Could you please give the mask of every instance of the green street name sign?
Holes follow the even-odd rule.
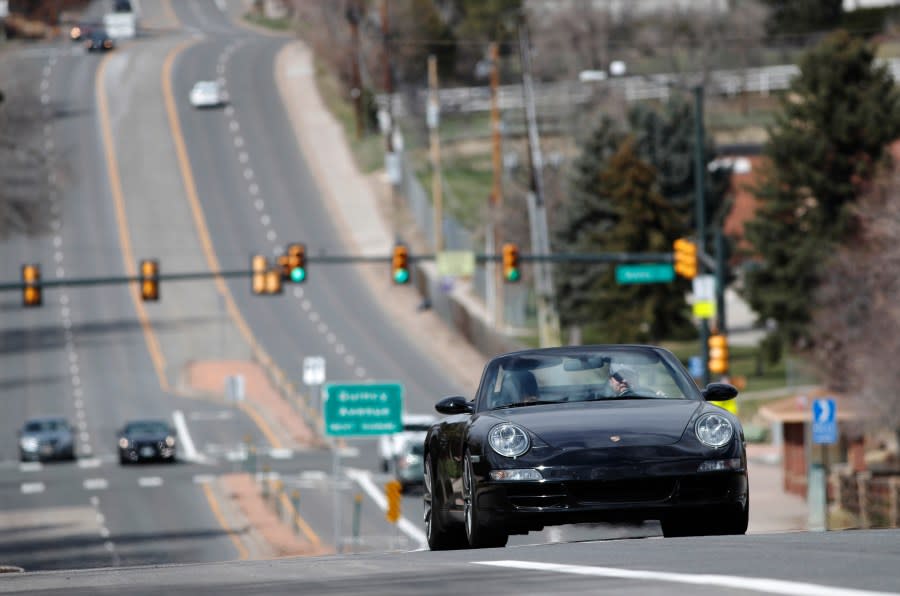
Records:
[[[670,282],[674,280],[674,270],[672,265],[667,263],[652,263],[648,264],[622,265],[616,265],[616,280],[618,284],[635,284],[658,283]]]
[[[376,383],[328,383],[323,386],[324,397],[323,414],[325,433],[332,436],[359,436],[388,434],[402,431],[403,388],[401,384],[390,382]]]

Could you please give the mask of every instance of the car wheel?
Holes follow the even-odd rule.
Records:
[[[424,517],[426,536],[429,547],[433,551],[456,549],[466,546],[465,536],[461,529],[448,528],[440,512],[442,505],[440,498],[434,490],[434,477],[430,457],[426,457],[424,465],[424,490],[423,494],[424,506]]]
[[[712,528],[709,534],[714,535],[745,535],[747,530],[749,519],[749,500],[747,505],[743,507],[734,507],[724,508],[712,524]]]
[[[128,458],[123,455],[120,455],[119,458],[120,465],[126,465],[130,462]]]
[[[477,505],[475,501],[475,483],[473,467],[468,452],[464,459],[463,486],[463,494],[466,535],[471,547],[476,548],[504,547],[508,541],[508,534],[504,532],[486,525],[481,522]]]

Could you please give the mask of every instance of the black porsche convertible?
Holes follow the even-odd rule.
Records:
[[[748,526],[749,488],[743,432],[737,417],[710,402],[733,399],[738,391],[729,384],[713,383],[701,391],[679,361],[664,348],[635,345],[607,345],[539,349],[514,352],[493,358],[485,367],[476,398],[446,397],[436,404],[437,411],[448,416],[433,425],[425,436],[425,528],[431,550],[505,546],[510,534],[522,534],[559,524],[660,520],[664,536],[744,534]]]

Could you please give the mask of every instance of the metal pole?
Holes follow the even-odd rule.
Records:
[[[429,55],[428,63],[429,98],[427,124],[429,129],[430,149],[432,168],[433,229],[434,237],[434,248],[436,254],[444,250],[442,227],[443,215],[441,161],[439,135],[439,108],[437,63],[435,55]]]
[[[706,254],[705,217],[705,175],[703,105],[704,88],[701,84],[693,88],[694,97],[695,143],[695,212],[698,252]],[[702,319],[700,326],[700,338],[701,358],[703,366],[702,382],[704,386],[709,383],[709,350],[708,346],[709,328],[707,319]],[[703,270],[701,259],[700,264],[700,270]]]
[[[338,445],[335,442],[332,446],[333,460],[332,476],[333,492],[333,533],[335,550],[339,555],[342,551],[341,536],[340,494],[339,488],[340,466],[340,458]]]
[[[727,334],[727,322],[725,300],[725,261],[724,236],[720,225],[716,225],[714,231],[715,255],[716,269],[715,273],[716,285],[716,299],[717,327],[718,333]]]
[[[542,173],[542,156],[540,148],[533,85],[531,74],[530,45],[526,24],[523,17],[519,29],[519,40],[522,69],[523,90],[525,103],[528,133],[529,158],[531,175],[531,189],[528,196],[528,206],[531,219],[531,226],[533,252],[539,254],[550,254]],[[540,262],[535,267],[535,282],[537,294],[538,322],[539,339],[541,347],[556,346],[560,344],[560,326],[555,304],[551,265],[546,262]]]
[[[355,545],[359,546],[360,525],[362,494],[357,493],[354,498],[354,506],[352,528],[352,534]]]

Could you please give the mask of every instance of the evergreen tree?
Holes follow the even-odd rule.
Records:
[[[599,252],[606,236],[617,221],[617,215],[612,202],[601,187],[600,175],[605,165],[614,153],[625,133],[609,118],[604,116],[584,145],[581,154],[574,163],[570,197],[565,210],[559,214],[559,223],[554,230],[555,236],[553,245],[557,251],[577,253]],[[562,263],[555,267],[555,281],[561,321],[564,326],[577,325],[587,325],[594,320],[595,303],[604,292],[600,279],[608,266],[600,264]]]
[[[593,138],[579,164],[578,180],[584,184],[581,205],[573,208],[565,233],[571,242],[568,249],[578,252],[668,252],[681,227],[676,209],[658,192],[655,169],[638,157],[633,137],[623,138],[606,120]],[[586,267],[575,263],[567,267],[569,275],[561,276],[575,292],[560,292],[564,322],[582,324],[589,340],[612,342],[656,341],[683,333],[691,327],[682,291],[674,291],[670,284],[616,285],[614,267]],[[591,156],[608,158],[589,163],[590,149],[597,151]],[[617,145],[616,152],[609,154],[610,148]],[[601,165],[592,172],[590,166]]]
[[[850,210],[860,192],[871,179],[879,162],[887,156],[886,145],[897,138],[900,128],[900,98],[887,67],[875,65],[875,53],[870,46],[843,31],[830,36],[800,61],[801,74],[792,82],[790,92],[781,99],[781,110],[769,132],[769,139],[764,151],[770,163],[755,193],[760,203],[756,216],[746,227],[746,236],[761,259],[759,266],[747,271],[745,295],[761,319],[773,319],[778,323],[780,337],[794,343],[807,337],[812,295],[820,280],[822,263],[836,245],[854,229]]]

